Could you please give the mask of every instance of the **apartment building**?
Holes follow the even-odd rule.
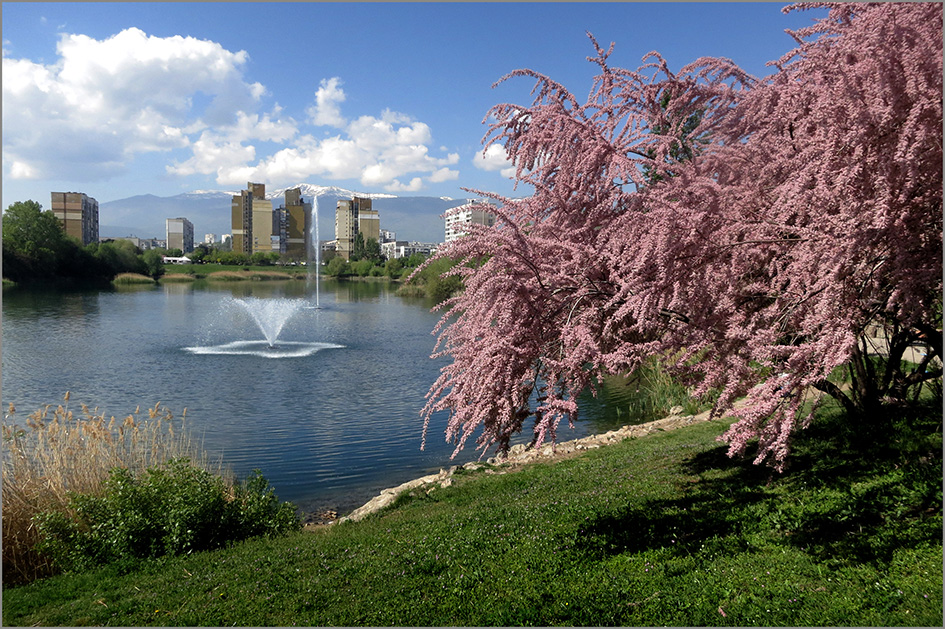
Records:
[[[99,241],[99,209],[97,201],[83,193],[75,192],[51,192],[51,211],[61,222],[66,234],[76,238],[86,245]]]
[[[336,254],[349,261],[356,238],[360,232],[365,242],[372,238],[380,243],[380,226],[379,213],[373,209],[371,199],[354,196],[351,200],[339,200],[336,206],[335,237],[336,241]]]
[[[271,201],[265,199],[265,184],[248,182],[247,189],[241,191],[239,195],[233,195],[231,204],[232,251],[249,254],[262,249],[257,248],[261,241],[267,251],[272,250],[271,238],[273,231],[273,210]]]
[[[274,209],[272,201],[265,198],[265,184],[248,182],[246,189],[233,196],[231,204],[232,250],[240,253],[273,252],[304,260],[308,259],[311,248],[311,216],[312,204],[303,199],[300,188],[286,190],[283,204]]]
[[[449,210],[445,219],[445,242],[448,243],[467,234],[469,225],[476,224],[490,227],[495,224],[496,215],[483,208],[490,205],[487,201],[468,200],[466,204],[453,209]]]
[[[280,252],[301,260],[307,260],[315,254],[312,241],[312,204],[305,201],[301,194],[300,188],[286,190],[284,205],[277,209],[279,225],[280,241]]]
[[[180,249],[184,254],[193,252],[194,248],[194,228],[192,223],[187,219],[182,217],[166,219],[166,237],[168,249]]]

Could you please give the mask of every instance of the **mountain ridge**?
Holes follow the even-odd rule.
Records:
[[[165,197],[146,194],[100,203],[99,210],[100,236],[105,237],[120,237],[135,235],[144,238],[165,238],[165,219],[183,217],[193,222],[196,242],[202,242],[205,234],[212,233],[218,236],[231,233],[229,198],[240,192],[218,190],[197,190]],[[426,242],[443,242],[445,227],[442,215],[448,209],[465,204],[467,200],[448,197],[414,196],[400,196],[384,193],[358,192],[334,186],[300,183],[289,187],[267,190],[266,198],[273,201],[274,207],[278,207],[287,189],[301,188],[303,198],[307,201],[316,200],[322,241],[334,239],[334,218],[337,201],[355,196],[372,199],[374,208],[380,213],[381,229],[395,232],[397,239]]]

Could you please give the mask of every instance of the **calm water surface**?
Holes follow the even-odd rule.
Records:
[[[221,354],[207,348],[263,346],[263,334],[248,312],[234,300],[302,300],[314,306],[314,286],[302,281],[199,283],[70,292],[17,288],[2,291],[2,405],[15,404],[18,422],[43,405],[60,403],[66,390],[71,392],[70,408],[78,410],[83,402],[117,418],[160,402],[178,416],[186,406],[189,429],[212,455],[219,455],[240,478],[259,467],[282,500],[291,500],[307,511],[330,508],[349,512],[383,489],[451,465],[479,458],[471,447],[450,461],[453,447],[443,441],[446,413],[437,415],[431,423],[426,449],[420,451],[424,397],[445,362],[429,359],[436,339],[430,334],[439,317],[425,300],[400,298],[384,283],[322,282],[321,309],[301,308],[286,322],[276,345],[306,349],[296,356],[266,357],[265,351]],[[563,441],[610,429],[628,420],[617,415],[614,402],[589,398],[582,400],[582,416],[574,430],[561,426],[558,438]]]

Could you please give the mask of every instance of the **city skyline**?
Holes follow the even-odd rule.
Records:
[[[307,181],[359,191],[411,196],[470,197],[463,187],[519,196],[529,191],[512,187],[505,157],[493,147],[484,159],[480,142],[488,127],[481,122],[491,106],[503,102],[530,104],[532,81],[518,78],[492,87],[503,75],[520,68],[531,68],[564,83],[581,100],[587,95],[596,68],[585,59],[594,52],[587,31],[605,47],[614,41],[613,64],[636,70],[646,52],[660,51],[674,71],[702,56],[727,56],[758,77],[770,72],[764,65],[792,49],[793,41],[783,30],[811,24],[818,10],[781,15],[781,4],[539,3],[432,4],[213,3],[3,3],[3,207],[30,197],[46,205],[50,191],[83,191],[102,202],[143,194],[166,196],[197,190],[236,190],[252,179],[275,189]]]

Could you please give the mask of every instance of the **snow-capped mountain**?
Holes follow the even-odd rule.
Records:
[[[104,237],[119,237],[133,235],[144,238],[165,238],[166,218],[185,217],[194,224],[195,241],[201,242],[206,233],[220,234],[231,233],[230,214],[230,199],[240,191],[221,191],[200,190],[167,197],[142,195],[100,203],[99,211],[100,235]],[[395,232],[399,240],[412,240],[426,242],[441,242],[444,238],[445,225],[441,216],[447,209],[466,203],[466,199],[454,199],[447,197],[401,197],[384,193],[357,192],[337,187],[301,183],[287,188],[267,190],[266,196],[278,208],[287,189],[299,187],[306,201],[317,200],[321,238],[327,240],[334,238],[335,209],[338,200],[359,196],[372,199],[374,208],[379,212],[381,228]]]
[[[271,190],[267,190],[266,195],[266,199],[283,199],[286,191],[295,188],[300,188],[303,197],[329,197],[350,198],[356,196],[364,198],[379,199],[386,199],[399,198],[395,195],[380,193],[373,193],[353,191],[333,186],[323,186],[305,183],[301,183],[289,187]]]

